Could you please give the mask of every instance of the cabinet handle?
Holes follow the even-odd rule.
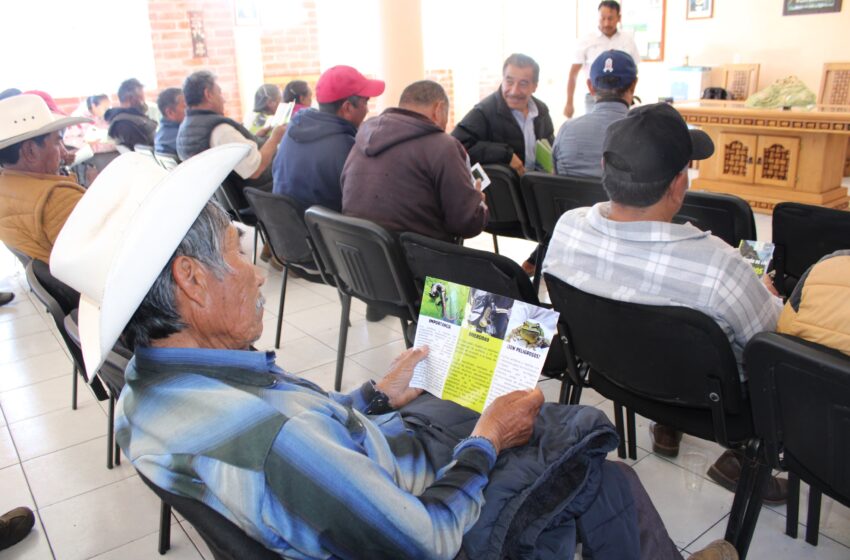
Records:
[[[761,166],[762,164],[762,157],[758,157],[757,161],[757,165]]]
[[[747,164],[750,165],[753,163],[753,158],[751,155],[747,160]]]

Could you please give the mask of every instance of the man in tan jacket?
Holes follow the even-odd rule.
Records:
[[[33,258],[48,262],[54,242],[69,215],[85,191],[72,179],[57,174],[65,151],[60,133],[66,126],[89,121],[80,117],[67,117],[50,112],[45,102],[39,96],[24,94],[0,100],[0,202],[0,240],[9,247],[20,251]]]

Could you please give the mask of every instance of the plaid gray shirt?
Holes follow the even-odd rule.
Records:
[[[588,208],[575,209],[563,215],[556,226],[543,266],[543,270],[586,292],[617,300],[653,305],[673,305],[689,307],[701,311],[715,320],[730,340],[735,355],[740,365],[744,346],[757,332],[774,331],[782,308],[782,301],[770,293],[738,252],[720,239],[689,224],[681,225],[662,222],[618,222],[607,219],[609,207],[607,202]]]

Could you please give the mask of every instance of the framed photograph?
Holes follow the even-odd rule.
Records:
[[[708,19],[713,17],[713,10],[714,0],[687,0],[687,19]]]
[[[842,0],[783,0],[783,15],[798,15],[833,12],[840,12],[841,8]]]

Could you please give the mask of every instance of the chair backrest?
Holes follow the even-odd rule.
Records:
[[[215,510],[199,501],[171,493],[159,487],[139,472],[141,479],[160,499],[182,515],[198,532],[207,544],[216,560],[277,560],[281,558],[278,554],[266,548],[262,544],[248,536],[243,530]]]
[[[255,221],[248,213],[249,204],[244,193],[243,187],[237,184],[236,180],[230,177],[226,177],[214,196],[222,203],[231,215],[233,219],[247,225],[254,225]]]
[[[613,384],[631,393],[639,400],[699,409],[714,408],[712,393],[719,395],[726,413],[737,414],[742,410],[740,379],[736,361],[728,339],[715,321],[697,310],[676,306],[657,306],[623,302],[593,295],[571,286],[547,273],[545,279],[554,309],[560,312],[560,322],[566,329],[575,354],[591,366],[592,375],[601,375]]]
[[[530,239],[532,234],[524,202],[519,192],[520,180],[515,171],[506,165],[489,164],[482,166],[492,183],[484,191],[489,213],[489,217],[486,229],[496,232],[513,228],[524,236]]]
[[[171,171],[179,165],[179,161],[176,155],[165,153],[159,152],[155,152],[154,157],[159,164],[166,170]]]
[[[850,357],[832,349],[789,336],[772,333],[760,333],[751,340],[745,350],[754,422],[757,434],[763,439],[768,461],[776,468],[786,468],[799,475],[803,480],[850,507],[850,426]]]
[[[433,239],[414,233],[403,233],[400,237],[401,246],[420,295],[424,286],[425,277],[429,276],[466,285],[500,295],[538,305],[538,299],[527,275],[516,262],[501,255],[469,248]]]
[[[252,187],[245,187],[244,193],[249,204],[253,210],[275,257],[282,262],[305,266],[314,270],[318,268],[314,261],[312,253],[307,241],[309,235],[304,219],[304,213],[306,209],[300,202],[286,195],[269,193]]]
[[[9,251],[21,262],[22,266],[26,267],[33,259],[28,255],[17,249],[7,246],[6,246]]]
[[[530,223],[535,233],[535,240],[541,243],[548,242],[561,215],[572,209],[591,206],[599,202],[609,200],[599,180],[581,179],[536,172],[528,172],[522,177],[520,190],[527,209]]]
[[[124,372],[133,353],[118,341],[107,355],[97,374],[115,398],[119,396],[125,384]],[[78,326],[78,310],[75,309],[65,317],[63,324],[68,337],[81,353],[81,345]]]
[[[152,160],[156,161],[154,154],[154,148],[149,145],[137,144],[133,147],[133,151],[137,153],[145,155],[151,158]]]
[[[40,260],[34,259],[26,266],[26,276],[31,289],[38,299],[45,305],[66,345],[77,368],[85,375],[86,379],[91,380],[85,368],[82,353],[79,345],[69,335],[65,326],[65,317],[79,306],[79,294],[52,276],[48,265]]]
[[[850,62],[833,62],[824,64],[817,102],[819,104],[842,105],[850,105],[850,66]]]
[[[837,250],[850,249],[850,212],[797,203],[786,202],[775,205],[773,215],[772,227],[773,243],[776,245],[773,260],[776,273],[774,284],[783,295],[789,296],[804,272],[821,258]]]
[[[728,64],[721,67],[722,77],[722,87],[728,91],[732,100],[744,100],[757,91],[758,87],[760,64]]]
[[[742,240],[756,240],[756,230],[754,216],[752,210],[745,200],[733,195],[698,191],[687,191],[683,205],[679,213],[674,217],[673,221],[680,224],[689,222],[703,231],[711,231],[713,235],[719,237],[734,248],[738,248]]]
[[[397,240],[386,230],[374,223],[363,219],[348,217],[320,206],[313,206],[305,212],[305,219],[312,242],[321,262],[342,292],[370,303],[388,304],[396,308],[393,313],[409,320],[415,320],[417,315],[415,286]]]

